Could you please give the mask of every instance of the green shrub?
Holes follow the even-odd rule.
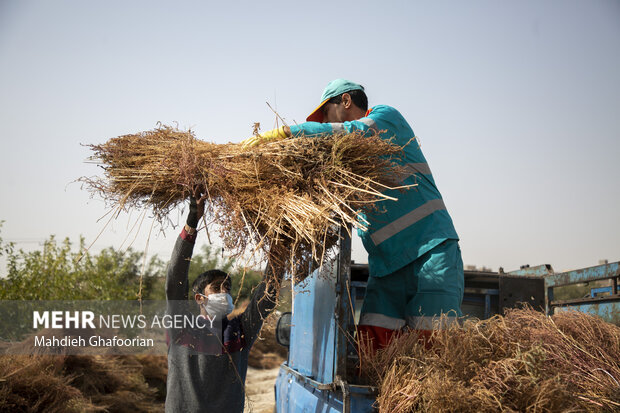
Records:
[[[5,271],[0,274],[0,300],[133,300],[139,298],[140,284],[140,275],[144,266],[141,297],[145,300],[165,300],[165,279],[166,263],[154,256],[144,264],[144,254],[130,249],[123,251],[108,247],[95,254],[85,250],[85,240],[81,237],[76,249],[68,237],[60,242],[52,235],[44,243],[42,249],[33,251],[16,250],[14,243],[6,242],[0,237],[0,257],[5,257],[7,263]],[[216,268],[231,274],[232,280],[232,295],[235,299],[239,293],[241,301],[250,297],[252,289],[260,283],[262,277],[260,271],[248,270],[243,278],[243,270],[235,269],[233,259],[219,257],[221,250],[205,246],[193,255],[189,275],[190,285],[199,274],[207,270]]]
[[[85,241],[81,237],[76,251],[68,237],[60,243],[53,235],[43,243],[42,250],[30,251],[16,250],[13,243],[6,243],[0,237],[0,254],[6,257],[7,265],[4,273],[0,273],[0,300],[137,300],[140,289],[140,276],[143,264],[143,254],[132,250],[120,251],[110,247],[96,254],[85,251]],[[148,299],[157,278],[163,276],[163,263],[156,256],[146,262],[143,275],[142,298]]]

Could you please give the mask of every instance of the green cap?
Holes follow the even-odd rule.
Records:
[[[353,82],[343,79],[336,79],[328,83],[328,84],[324,90],[321,98],[321,102],[317,108],[307,117],[306,121],[322,122],[323,118],[323,113],[322,108],[325,103],[334,97],[353,90],[364,90],[363,86]]]

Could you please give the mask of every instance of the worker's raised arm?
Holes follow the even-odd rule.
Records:
[[[339,133],[352,133],[356,131],[366,132],[376,130],[374,121],[369,118],[362,118],[362,119],[338,123],[329,123],[307,122],[297,125],[290,126],[290,137],[314,137]]]
[[[196,229],[198,225],[198,220],[204,210],[204,202],[197,203],[196,199],[192,197],[190,201],[190,209],[186,223],[179,236],[176,241],[168,268],[166,279],[166,296],[167,300],[188,300],[188,275],[190,262],[192,255],[196,237]]]
[[[265,143],[289,138],[306,137],[315,137],[339,133],[351,133],[355,131],[360,131],[364,133],[370,131],[377,131],[376,125],[373,119],[366,117],[362,119],[340,123],[331,123],[305,122],[301,124],[289,126],[285,126],[265,132],[242,141],[241,144],[244,148],[250,148]]]

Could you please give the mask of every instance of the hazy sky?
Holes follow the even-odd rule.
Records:
[[[104,1],[0,1],[0,176],[2,237],[25,249],[35,248],[51,234],[77,240],[80,233],[92,242],[103,226],[104,204],[70,181],[100,173],[97,167],[84,163],[90,152],[79,144],[100,143],[118,135],[152,129],[158,121],[193,128],[200,139],[222,143],[250,137],[254,121],[269,130],[275,118],[264,102],[269,101],[290,122],[301,122],[317,104],[327,82],[340,76],[364,84],[371,104],[387,104],[398,108],[415,130],[459,233],[465,263],[515,269],[522,264],[551,263],[557,271],[596,265],[599,259],[620,260],[620,161],[620,1],[402,1],[312,2]],[[107,229],[93,247],[94,252],[108,246],[121,247],[130,219],[124,216]],[[152,236],[149,252],[169,257],[178,229],[169,229],[164,235]],[[366,254],[358,240],[353,254],[356,261],[366,261]],[[144,250],[148,224],[133,246]]]

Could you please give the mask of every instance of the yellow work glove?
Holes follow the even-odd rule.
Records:
[[[285,126],[282,127],[261,133],[261,134],[253,136],[245,140],[240,143],[243,148],[248,148],[256,146],[260,144],[279,140],[286,139],[288,136],[285,130]]]

